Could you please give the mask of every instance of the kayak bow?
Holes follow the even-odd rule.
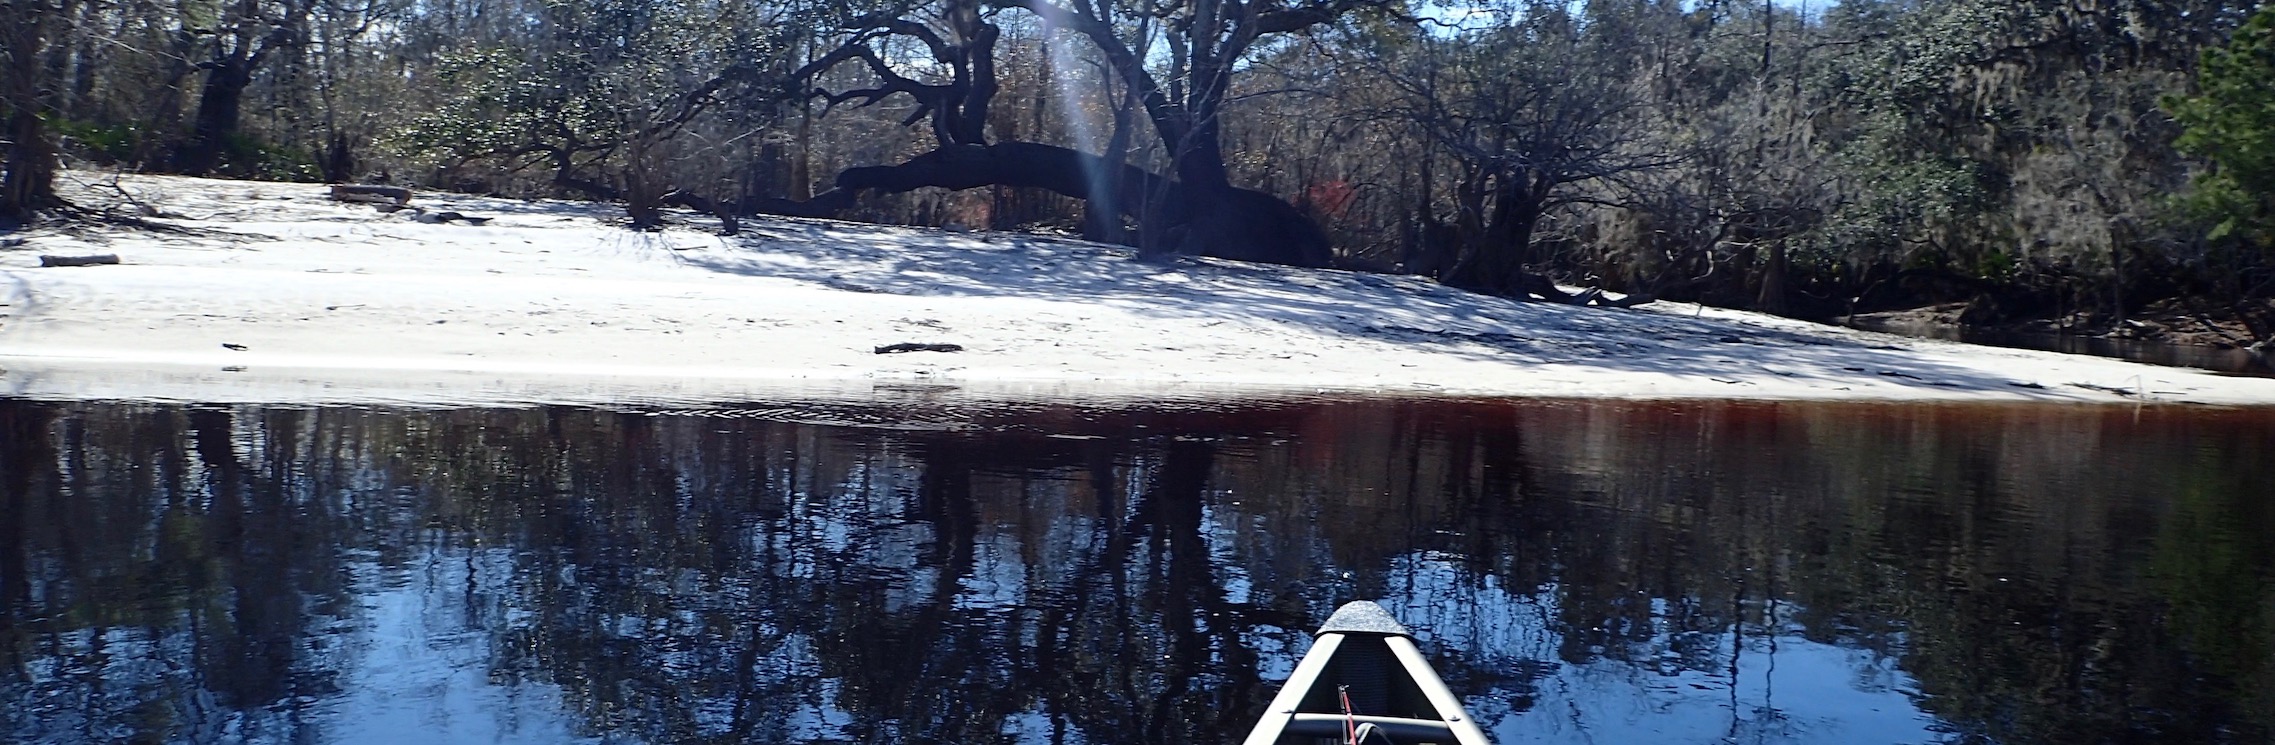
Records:
[[[1315,641],[1247,739],[1244,745],[1283,745],[1315,742],[1474,745],[1491,745],[1486,737],[1422,655],[1407,629],[1374,602],[1358,601],[1340,607],[1315,634]]]

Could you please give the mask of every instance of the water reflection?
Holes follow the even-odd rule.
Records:
[[[2058,407],[1359,402],[1208,412],[1037,409],[971,415],[957,427],[825,426],[741,418],[753,409],[659,415],[569,408],[408,412],[0,402],[0,739],[34,742],[1220,742],[1245,731],[1328,610],[1349,598],[1379,599],[1422,634],[1442,673],[1501,742],[2266,742],[2275,727],[2275,413]]]

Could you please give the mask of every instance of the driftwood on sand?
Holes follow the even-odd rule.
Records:
[[[920,343],[905,342],[874,347],[874,353],[879,354],[889,354],[913,352],[959,352],[964,350],[961,345],[946,343]]]
[[[492,218],[465,215],[455,211],[446,211],[430,212],[421,207],[390,204],[379,204],[374,206],[379,212],[391,214],[401,212],[409,214],[414,221],[427,224],[443,224],[458,220],[468,225],[480,226],[485,224]]]
[[[102,265],[113,265],[121,263],[119,257],[115,254],[102,254],[100,255],[74,256],[44,255],[39,256],[42,267],[68,267]]]
[[[399,205],[407,204],[412,198],[412,191],[404,187],[381,185],[350,185],[340,184],[331,186],[330,198],[335,201],[367,203],[381,203]]]

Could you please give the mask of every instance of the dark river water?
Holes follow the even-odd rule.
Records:
[[[662,412],[551,408],[428,411],[0,402],[0,741],[37,743],[1237,742],[1331,610],[1348,599],[1377,599],[1415,630],[1445,679],[1499,743],[2267,743],[2275,734],[2275,410],[1797,404],[1351,401],[1153,410],[1039,406],[746,409]]]

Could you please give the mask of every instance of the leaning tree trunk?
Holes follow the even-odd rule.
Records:
[[[1122,194],[1163,194],[1166,198],[1151,206],[1142,200],[1121,200],[1122,214],[1139,220],[1147,231],[1194,233],[1192,216],[1186,209],[1197,202],[1185,191],[1188,187],[1128,165],[1109,171],[1103,158],[1076,151],[1042,144],[1013,142],[988,145],[954,145],[935,150],[898,165],[854,168],[841,172],[837,180],[838,194],[867,190],[901,192],[927,187],[954,189],[1000,186],[1040,188],[1078,199],[1091,199],[1096,173],[1105,172]],[[1233,218],[1212,227],[1218,240],[1200,244],[1200,254],[1222,258],[1303,266],[1327,266],[1332,260],[1326,236],[1301,211],[1270,194],[1226,186],[1211,209]]]
[[[224,151],[228,149],[240,123],[243,96],[251,81],[251,64],[242,52],[237,55],[212,63],[202,88],[191,141],[176,153],[176,169],[185,175],[202,176],[211,172],[221,164]]]

